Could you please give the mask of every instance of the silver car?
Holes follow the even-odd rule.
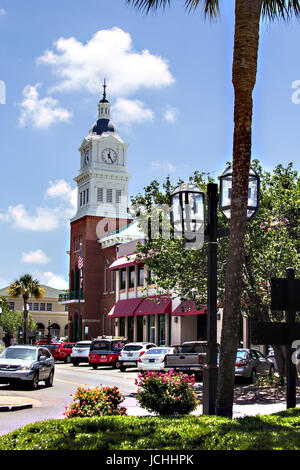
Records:
[[[255,349],[238,349],[237,353],[235,371],[235,376],[244,378],[249,379],[250,382],[254,382],[257,376],[273,376],[275,371],[273,362],[259,351]]]
[[[12,384],[18,382],[26,383],[33,389],[37,389],[39,382],[44,381],[46,386],[52,387],[53,383],[54,373],[55,367],[53,358],[49,351],[45,348],[40,346],[20,345],[7,347],[0,355],[0,384]]]
[[[84,362],[85,363],[89,363],[89,356],[91,341],[85,340],[87,341],[81,341],[76,343],[72,350],[71,356],[70,356],[72,364],[77,367],[80,363]]]

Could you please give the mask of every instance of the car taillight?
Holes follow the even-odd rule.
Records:
[[[244,359],[243,360],[239,360],[241,361],[236,362],[236,367],[243,366],[248,364],[248,361]]]
[[[145,355],[145,351],[141,351],[140,354],[140,358],[144,353]]]

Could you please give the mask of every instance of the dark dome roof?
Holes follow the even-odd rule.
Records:
[[[108,119],[105,119],[101,118],[96,121],[92,126],[90,130],[90,133],[95,133],[98,135],[102,135],[102,133],[107,133],[105,132],[113,133],[117,133],[117,129],[114,123]]]

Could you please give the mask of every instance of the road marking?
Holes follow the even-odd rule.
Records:
[[[87,386],[87,384],[83,384],[75,382],[64,380],[55,378],[54,381],[61,382],[61,383],[65,383],[74,385],[83,386]]]

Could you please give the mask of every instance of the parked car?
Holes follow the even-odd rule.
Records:
[[[149,350],[152,348],[158,347],[155,344],[146,342],[136,342],[134,343],[127,343],[122,350],[119,359],[119,367],[121,372],[124,372],[128,366],[137,366],[139,358]]]
[[[206,362],[207,350],[207,341],[188,341],[183,343],[180,347],[176,347],[174,353],[166,355],[166,361],[165,368],[177,370],[187,373],[195,373],[198,375],[202,375],[203,371],[203,367]]]
[[[87,363],[89,362],[89,358],[90,346],[92,342],[93,341],[89,341],[85,340],[87,341],[81,341],[76,343],[72,350],[70,358],[71,358],[71,361],[74,366],[78,366],[81,362]]]
[[[76,343],[53,343],[51,344],[44,345],[51,353],[54,359],[58,360],[62,360],[65,362],[70,362],[71,358],[70,357],[72,350]]]
[[[137,366],[139,371],[147,371],[149,370],[162,371],[165,369],[166,359],[166,354],[174,354],[174,347],[154,347],[145,352],[138,360]]]
[[[103,339],[97,339],[93,340],[90,346],[89,359],[89,363],[95,370],[99,365],[110,366],[116,368],[119,366],[118,361],[121,351],[127,342],[127,340],[121,339],[111,339],[105,338]]]
[[[270,359],[265,356],[259,351],[255,349],[238,349],[237,353],[235,369],[235,376],[245,378],[251,382],[255,381],[256,377],[261,376],[273,376],[275,371],[274,364]]]
[[[57,342],[52,339],[51,338],[50,343],[48,339],[42,339],[40,340],[36,340],[38,341],[34,342],[34,345],[46,345],[55,343]]]
[[[53,383],[54,372],[55,370],[54,359],[50,353],[46,348],[39,346],[16,345],[6,348],[0,355],[0,383],[5,384],[12,384],[16,382],[21,382],[30,385],[32,389],[37,389],[39,382],[44,381],[46,386],[52,387]]]

